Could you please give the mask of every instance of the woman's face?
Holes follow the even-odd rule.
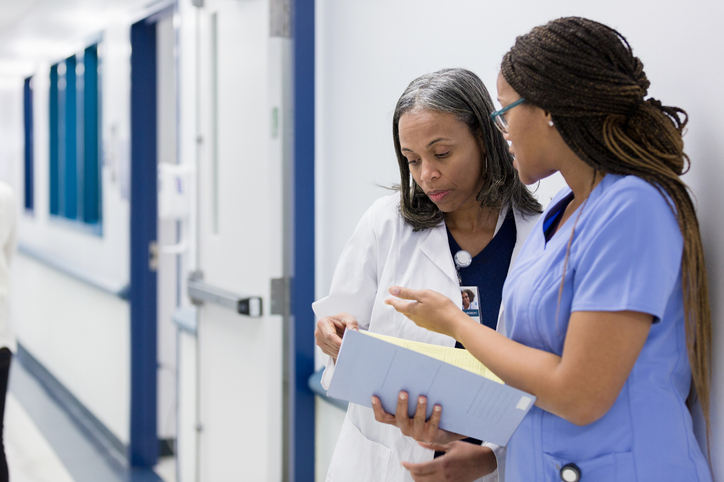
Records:
[[[504,136],[510,143],[509,151],[514,157],[513,165],[517,171],[522,182],[527,185],[532,184],[552,174],[558,170],[555,162],[551,162],[551,136],[558,133],[548,123],[550,117],[541,109],[525,102],[508,110],[504,115],[508,125],[508,131]],[[521,98],[500,73],[497,80],[498,100],[503,108]]]
[[[470,301],[469,296],[467,292],[463,291],[462,294],[462,299],[464,308],[466,309],[469,307],[470,303]]]
[[[407,159],[412,177],[430,199],[444,213],[454,212],[463,207],[480,207],[476,197],[483,184],[482,170],[483,154],[467,125],[460,121],[452,114],[428,110],[415,110],[403,114],[400,118],[398,126],[400,145],[403,156]]]

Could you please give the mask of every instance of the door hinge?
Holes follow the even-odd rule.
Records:
[[[290,312],[290,284],[288,276],[283,278],[276,278],[271,280],[271,305],[270,309],[272,315],[288,315]]]

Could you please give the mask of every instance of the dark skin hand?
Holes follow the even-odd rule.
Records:
[[[490,448],[458,441],[464,437],[439,428],[442,411],[441,405],[435,405],[430,419],[426,420],[427,400],[423,395],[418,397],[416,410],[412,419],[408,415],[408,393],[402,390],[399,394],[395,415],[385,412],[378,397],[372,396],[372,406],[376,421],[398,427],[403,434],[417,440],[423,447],[446,453],[430,462],[416,463],[403,462],[403,466],[409,470],[414,481],[419,482],[460,481],[460,482],[473,481],[494,471],[497,467],[495,456]]]
[[[497,469],[497,461],[491,448],[461,441],[454,441],[447,444],[435,444],[420,442],[421,446],[440,452],[446,453],[428,462],[416,463],[402,462],[402,464],[410,473],[414,482],[471,482],[489,474]]]
[[[403,435],[411,437],[420,442],[432,442],[442,444],[461,439],[464,437],[438,428],[443,408],[439,405],[434,405],[432,416],[426,421],[427,399],[423,396],[419,396],[415,414],[412,419],[408,417],[408,394],[402,390],[399,394],[395,415],[385,412],[378,397],[372,396],[372,406],[375,418],[378,422],[395,426],[399,428]]]

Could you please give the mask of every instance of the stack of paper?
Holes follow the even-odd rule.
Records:
[[[370,407],[373,394],[379,397],[387,413],[395,413],[399,391],[405,390],[409,395],[408,414],[414,416],[419,395],[427,396],[427,417],[431,417],[433,405],[440,404],[443,408],[440,427],[445,430],[504,446],[535,402],[534,396],[508,386],[465,350],[438,346],[365,332],[347,331],[344,335],[333,378],[328,391],[329,396]]]

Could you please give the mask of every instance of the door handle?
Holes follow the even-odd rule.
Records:
[[[188,285],[188,294],[192,302],[199,305],[209,302],[231,309],[242,315],[257,318],[262,316],[262,298],[258,296],[253,296],[242,294],[237,294],[232,292],[209,284],[203,281],[201,272],[194,272],[189,276]]]

